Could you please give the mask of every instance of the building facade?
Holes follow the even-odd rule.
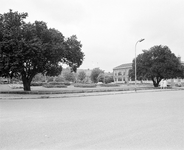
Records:
[[[128,83],[129,81],[129,70],[132,69],[132,63],[125,63],[127,64],[123,64],[114,68],[113,69],[113,74],[114,82],[119,83]]]

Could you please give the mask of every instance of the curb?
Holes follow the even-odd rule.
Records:
[[[24,95],[20,94],[22,95],[19,97],[1,97],[1,93],[0,96],[0,100],[11,99],[11,100],[20,99],[41,99],[58,98],[63,98],[80,97],[96,96],[113,95],[124,94],[137,93],[154,92],[160,92],[171,91],[175,91],[184,90],[184,88],[174,88],[170,89],[157,89],[149,90],[151,89],[144,90],[140,90],[140,89],[135,92],[134,90],[130,90],[114,91],[104,91],[92,92],[86,91],[88,92],[76,92],[75,90],[75,93],[67,93],[51,94],[47,95],[49,94],[43,95],[45,94],[39,94],[37,93],[36,97],[35,95],[30,95],[32,94],[31,92],[29,95],[32,97],[25,97],[25,95],[28,95],[26,94]]]

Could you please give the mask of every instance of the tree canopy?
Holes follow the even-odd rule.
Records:
[[[84,81],[86,77],[86,73],[83,71],[81,71],[79,72],[77,77],[80,82],[83,82]]]
[[[99,74],[104,73],[104,71],[102,71],[102,70],[98,68],[94,68],[91,73],[90,77],[92,82],[97,83],[98,82],[98,78]]]
[[[60,74],[62,70],[62,64],[68,64],[74,72],[82,64],[84,57],[84,53],[81,51],[82,45],[75,35],[68,38],[65,38],[61,32],[53,28],[48,28],[46,23],[42,21],[36,21],[33,23],[27,23],[24,21],[28,15],[27,13],[23,13],[13,12],[11,9],[8,13],[0,14],[0,76],[8,77],[13,78],[11,77],[21,76],[23,83],[25,91],[30,91],[30,84],[34,76],[38,73],[42,73],[51,76],[56,76]]]
[[[144,50],[143,53],[138,55],[136,59],[137,73],[137,79],[139,80],[143,80],[148,79],[153,81],[153,85],[158,88],[159,82],[163,79],[182,78],[184,78],[184,65],[183,67],[178,57],[176,57],[174,53],[172,53],[168,46],[157,45],[159,46],[154,46],[152,47],[148,50]],[[131,78],[134,78],[135,70],[135,60],[134,58],[132,65],[132,69],[129,74]]]

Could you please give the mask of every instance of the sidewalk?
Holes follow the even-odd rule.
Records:
[[[28,92],[23,91],[23,89],[12,89],[6,85],[1,85],[0,96],[0,100],[9,99],[37,99],[56,98],[62,98],[77,97],[96,96],[110,95],[121,94],[136,93],[151,92],[162,92],[167,91],[184,90],[184,87],[174,87],[170,89],[156,89],[152,87],[138,87],[136,92],[133,86],[127,87],[128,86],[121,87],[123,86],[117,87],[106,87],[86,88],[77,88],[73,87],[63,88],[54,88],[50,89],[39,87],[32,87],[32,91]]]

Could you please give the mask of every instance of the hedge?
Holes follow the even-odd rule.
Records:
[[[88,88],[92,88],[98,86],[95,84],[89,84],[79,83],[75,83],[74,86],[75,87]]]
[[[43,84],[43,87],[48,88],[66,88],[67,86],[63,84],[62,86],[62,84],[58,85],[45,84],[44,86]]]
[[[117,84],[100,84],[100,86],[105,87],[117,87],[121,85]]]
[[[47,84],[54,85],[64,85],[68,86],[71,85],[69,82],[50,82]]]
[[[31,86],[42,86],[47,83],[41,82],[33,82],[32,81]]]

